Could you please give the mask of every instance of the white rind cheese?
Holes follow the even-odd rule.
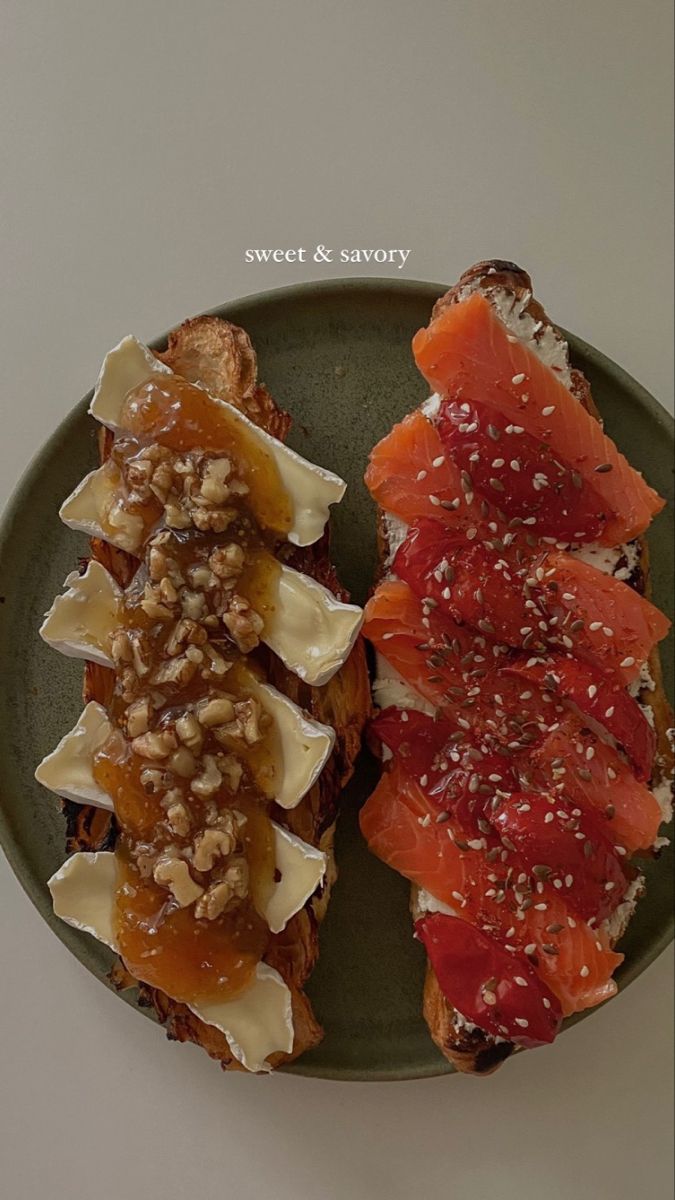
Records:
[[[87,803],[110,810],[114,808],[111,799],[93,778],[93,757],[113,735],[123,736],[109,720],[106,710],[99,704],[93,701],[87,704],[73,729],[66,734],[54,750],[42,760],[35,772],[35,778],[47,789],[64,798],[80,803]]]
[[[262,638],[286,666],[306,682],[314,686],[322,686],[333,676],[346,660],[356,640],[363,621],[363,611],[357,606],[341,602],[327,589],[310,577],[283,565],[279,577],[277,607],[267,622]]]
[[[335,741],[335,732],[333,728],[312,720],[286,696],[271,685],[254,682],[250,689],[274,722],[278,737],[281,759],[280,780],[275,789],[276,804],[285,809],[291,809],[297,806],[319,777],[332,751]]]
[[[272,933],[280,933],[289,921],[304,905],[324,879],[327,866],[326,854],[302,840],[288,830],[273,822],[275,842],[275,865],[282,878],[275,883],[274,890],[266,906],[265,917]]]
[[[340,502],[346,489],[346,483],[335,474],[305,459],[257,426],[238,410],[220,398],[211,396],[212,402],[226,410],[230,419],[245,426],[248,434],[255,437],[274,459],[282,483],[294,506],[294,522],[287,539],[298,546],[310,545],[320,537],[328,520],[330,505]],[[154,374],[172,374],[169,368],[155,359],[151,352],[132,336],[127,336],[105,357],[90,407],[90,415],[115,432],[123,432],[120,423],[124,400],[128,391],[143,384]]]
[[[108,571],[95,560],[91,560],[83,574],[74,571],[65,580],[66,591],[55,599],[39,631],[45,642],[64,655],[80,659],[86,659],[104,666],[112,666],[111,643],[112,634],[119,625],[122,591]]]
[[[271,1070],[267,1060],[271,1055],[280,1052],[289,1053],[292,1048],[294,1034],[290,991],[278,972],[263,962],[257,965],[255,981],[236,998],[223,1002],[188,1006],[197,1017],[223,1033],[234,1056],[247,1069],[254,1072]],[[117,874],[115,855],[110,852],[78,853],[71,856],[48,882],[56,915],[72,926],[92,935],[115,951],[114,910]]]
[[[287,667],[310,685],[319,686],[325,684],[345,662],[356,640],[363,621],[363,613],[360,607],[338,601],[330,591],[308,576],[282,564],[278,579],[278,590],[273,611],[267,621],[261,638]],[[87,659],[112,668],[110,644],[112,634],[118,626],[122,592],[111,575],[101,564],[92,559],[83,575],[74,572],[65,580],[66,592],[55,600],[40,630],[42,638],[55,649],[68,656]]]
[[[281,760],[274,799],[284,809],[293,809],[315,783],[332,751],[336,735],[332,728],[312,720],[286,696],[270,685],[253,680],[248,689],[270,716],[276,731]],[[123,735],[110,721],[105,709],[97,702],[89,702],[72,731],[66,734],[54,751],[44,758],[36,770],[35,777],[41,784],[62,797],[112,810],[113,806],[111,799],[96,782],[93,775],[93,757],[114,733],[121,739]]]
[[[145,533],[142,516],[126,511],[121,502],[125,494],[125,485],[118,467],[112,460],[108,460],[103,466],[89,473],[63,503],[58,514],[67,527],[104,541],[130,554],[137,554],[141,549]]]

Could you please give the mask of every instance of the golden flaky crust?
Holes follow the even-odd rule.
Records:
[[[468,1030],[444,996],[432,968],[428,963],[424,989],[423,1012],[433,1040],[443,1054],[459,1071],[476,1074],[490,1074],[515,1050],[512,1043],[494,1039],[477,1028]],[[479,290],[489,297],[494,290],[506,291],[519,301],[525,301],[525,309],[532,318],[557,332],[542,306],[532,295],[532,285],[529,275],[515,264],[499,260],[479,262],[465,272],[456,285],[437,301],[432,312],[432,318],[437,316],[450,305],[461,301],[470,291]],[[651,709],[657,740],[657,748],[652,781],[656,785],[673,776],[673,749],[667,734],[674,719],[663,686],[659,653],[656,647],[649,658],[649,672],[655,685],[654,689],[642,689],[639,700]],[[640,593],[650,596],[649,553],[646,539],[638,538],[636,544],[638,551],[638,562],[629,582]],[[589,383],[580,371],[573,369],[571,390],[588,411],[600,421],[600,416],[592,397]],[[412,902],[413,915],[417,915],[416,891],[413,887]],[[384,549],[382,525],[380,521],[380,546]],[[563,335],[558,333],[559,341],[564,342]]]
[[[324,915],[335,874],[333,839],[340,793],[352,773],[364,725],[371,708],[370,689],[363,643],[360,638],[347,662],[327,684],[317,689],[303,683],[270,653],[268,666],[271,681],[315,718],[336,728],[336,748],[315,786],[295,809],[274,814],[299,836],[326,852],[330,863],[324,886],[271,942],[265,960],[280,972],[291,991],[295,1036],[292,1052],[271,1057],[273,1067],[292,1060],[321,1041],[323,1032],[302,989],[318,957],[318,926]],[[245,331],[216,317],[190,318],[169,335],[167,349],[156,356],[182,376],[207,388],[211,393],[233,404],[263,429],[283,441],[292,421],[257,381],[257,361],[251,342]],[[197,1042],[226,1069],[240,1069],[223,1034],[199,1020],[189,1009],[154,988],[139,984],[139,1004],[153,1008],[172,1040]],[[112,848],[116,835],[115,818],[102,810],[66,803],[69,850]],[[318,580],[343,599],[348,599],[333,570],[326,535],[318,544],[299,550],[288,546],[287,561]],[[129,583],[138,565],[135,558],[95,538],[91,544],[92,557],[103,564],[123,587]],[[114,679],[111,670],[89,662],[85,664],[84,699],[109,703]],[[136,982],[119,962],[112,973],[118,987],[133,986]],[[105,462],[112,444],[112,434],[102,429],[99,442],[101,460]]]

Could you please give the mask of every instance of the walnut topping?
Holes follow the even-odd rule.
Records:
[[[243,653],[248,653],[258,645],[260,640],[259,635],[262,631],[264,624],[263,620],[244,597],[235,594],[232,599],[229,610],[223,614],[222,620],[239,649]]]
[[[202,646],[208,639],[208,633],[197,622],[188,618],[182,618],[175,626],[166,644],[166,652],[172,657],[176,656],[184,650],[187,644]]]
[[[238,857],[232,859],[225,872],[223,878],[229,885],[232,890],[233,895],[239,899],[243,899],[248,895],[249,877],[248,863],[244,857]]]
[[[222,775],[215,756],[206,754],[203,759],[204,769],[202,773],[191,781],[191,791],[200,798],[208,799],[218,791],[222,783]]]
[[[203,744],[204,734],[196,717],[191,713],[187,712],[176,721],[176,733],[182,743],[191,750],[199,753]]]
[[[133,752],[143,758],[159,761],[166,759],[176,749],[177,743],[176,737],[172,730],[166,729],[142,734],[132,739],[131,745]]]
[[[182,778],[191,779],[197,774],[198,768],[197,762],[192,751],[185,746],[180,746],[171,756],[167,764],[171,770]]]
[[[155,671],[152,678],[153,683],[158,685],[177,684],[183,685],[189,683],[196,673],[199,660],[195,661],[187,653],[181,657],[170,659],[160,664]]]
[[[170,785],[170,777],[166,772],[156,768],[143,768],[140,774],[140,780],[142,788],[149,794],[156,794]]]
[[[155,882],[168,888],[181,908],[188,907],[202,896],[204,888],[195,881],[190,874],[187,863],[183,860],[176,857],[162,856],[157,861],[154,868],[153,875]]]
[[[124,663],[131,663],[132,659],[132,655],[131,642],[128,633],[124,630],[118,630],[113,633],[111,640],[111,651],[113,660],[116,665]]]
[[[232,793],[236,793],[239,788],[243,773],[243,766],[233,755],[225,755],[219,757],[219,768],[222,774],[225,784]],[[242,817],[242,823],[246,820]]]
[[[253,698],[235,702],[233,720],[220,726],[214,730],[216,738],[225,745],[233,738],[243,740],[250,746],[255,744],[261,740],[262,734],[260,724],[262,712],[259,702]]]
[[[150,710],[151,712],[150,698],[146,696],[135,701],[128,707],[126,714],[126,722],[128,737],[135,738],[147,732],[149,728]]]
[[[181,590],[180,599],[181,609],[184,617],[196,621],[200,621],[207,613],[207,605],[205,597],[202,593],[193,591],[185,587]]]
[[[195,918],[200,919],[214,920],[222,914],[230,901],[233,893],[229,883],[223,880],[212,884],[197,901],[195,907]]]
[[[230,490],[226,482],[231,473],[231,462],[226,458],[209,460],[206,466],[201,487],[201,496],[210,503],[221,504],[230,496]]]
[[[224,724],[233,720],[235,715],[235,706],[229,698],[219,697],[207,701],[198,707],[197,712],[198,721],[204,726],[212,727]]]
[[[209,558],[209,565],[214,575],[223,581],[235,578],[240,574],[244,566],[245,556],[243,548],[238,544],[233,542],[224,547],[214,549]]]
[[[191,824],[189,811],[182,801],[181,794],[178,789],[171,789],[164,798],[163,802],[166,807],[167,823],[174,834],[179,837],[185,837],[189,834]]]
[[[231,854],[235,844],[234,840],[230,834],[224,830],[217,828],[210,828],[205,830],[195,839],[192,860],[194,868],[201,872],[209,872],[213,867],[217,857],[225,858]]]

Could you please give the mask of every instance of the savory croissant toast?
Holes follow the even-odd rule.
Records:
[[[499,261],[476,264],[437,302],[429,325],[412,340],[417,365],[434,394],[373,448],[365,480],[379,507],[381,579],[367,606],[364,633],[377,651],[373,736],[382,744],[383,775],[361,814],[361,827],[372,851],[411,881],[414,930],[429,955],[423,1009],[434,1042],[459,1071],[488,1074],[517,1048],[552,1042],[564,1017],[599,1003],[617,991],[612,974],[623,958],[614,949],[645,886],[633,855],[652,855],[663,843],[658,827],[671,818],[672,716],[663,689],[657,645],[670,623],[649,601],[649,557],[643,531],[664,503],[605,436],[586,379],[570,365],[568,344],[533,297],[530,277],[513,264]]]
[[[155,354],[128,337],[105,358],[90,410],[100,422],[100,469],[87,477],[60,510],[66,524],[91,534],[91,556],[67,582],[40,631],[60,651],[85,659],[84,712],[75,728],[36,770],[38,780],[63,798],[70,857],[49,883],[58,916],[104,940],[121,955],[113,976],[121,987],[138,984],[141,1003],[152,1006],[172,1038],[198,1043],[225,1067],[268,1071],[319,1043],[323,1034],[303,988],[318,955],[318,930],[334,879],[333,836],[341,789],[352,773],[371,699],[358,608],[349,603],[330,562],[326,523],[329,505],[341,499],[345,485],[338,477],[303,460],[283,445],[292,421],[257,380],[256,354],[245,331],[214,316],[190,319],[170,335],[165,351]]]

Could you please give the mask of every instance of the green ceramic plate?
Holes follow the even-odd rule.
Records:
[[[427,391],[412,362],[409,340],[444,287],[426,283],[369,279],[307,284],[250,297],[216,311],[248,329],[258,352],[261,376],[295,421],[290,443],[304,455],[342,474],[349,482],[347,497],[334,517],[334,554],[340,576],[360,603],[367,597],[375,562],[374,510],[361,480],[368,451],[390,426],[423,399]],[[73,723],[80,709],[81,664],[61,657],[45,647],[37,635],[38,621],[85,549],[85,539],[66,530],[56,517],[59,504],[96,460],[94,424],[86,415],[87,396],[51,437],[30,466],[5,515],[0,542],[0,788],[0,833],[7,856],[33,902],[60,939],[105,984],[112,956],[92,939],[54,919],[45,881],[63,860],[64,825],[52,798],[33,781],[34,766]],[[432,1044],[420,1014],[424,954],[411,937],[407,884],[368,854],[358,834],[357,811],[375,777],[372,762],[364,761],[345,798],[336,841],[340,875],[322,933],[320,962],[307,988],[327,1031],[323,1044],[290,1068],[294,1073],[344,1079],[399,1079],[440,1074],[451,1069]],[[633,379],[591,347],[571,337],[574,361],[588,376],[610,433],[656,488],[672,502],[673,421]],[[673,855],[670,851],[647,867],[649,890],[622,945],[627,957],[618,977],[622,987],[638,975],[670,941],[673,929],[671,894]],[[655,521],[651,534],[656,602],[666,611],[672,611],[672,508]]]

